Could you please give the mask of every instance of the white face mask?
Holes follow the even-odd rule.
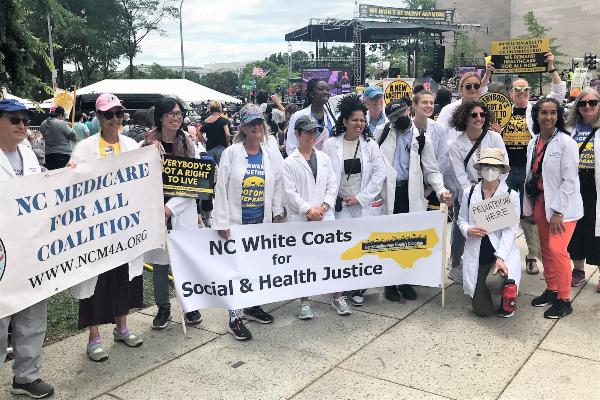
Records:
[[[492,182],[496,180],[500,177],[500,168],[495,166],[483,166],[481,169],[481,175],[484,180],[488,182]]]

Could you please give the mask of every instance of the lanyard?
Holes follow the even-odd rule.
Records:
[[[539,152],[536,152],[537,147],[540,139],[541,133],[537,137],[533,151],[533,155],[530,169],[532,169],[536,159],[542,154],[542,158],[539,162],[538,171],[540,168],[541,164],[543,161],[543,157],[545,156],[545,152],[548,145],[551,141],[556,135],[557,134],[557,130],[556,128],[554,132],[552,135]]]

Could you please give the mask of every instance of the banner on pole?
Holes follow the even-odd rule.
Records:
[[[450,9],[427,10],[409,9],[390,7],[386,7],[367,4],[359,4],[359,18],[366,18],[400,19],[411,20],[444,22],[453,22],[454,10]]]
[[[214,180],[215,162],[210,160],[172,156],[164,156],[162,160],[162,174],[164,195],[191,198],[205,200],[210,198],[210,195],[214,193]]]
[[[0,295],[0,318],[17,312],[72,286],[132,260],[151,249],[165,247],[165,227],[160,158],[156,148],[149,146],[142,149],[80,164],[74,169],[68,168],[0,182]]]
[[[231,240],[221,240],[216,231],[206,229],[192,230],[172,230],[168,236],[170,258],[178,297],[185,311],[191,311],[208,307],[239,308],[308,296],[396,284],[410,284],[434,287],[441,287],[445,215],[443,211],[434,211],[365,218],[315,222],[247,225],[231,227]]]
[[[509,73],[521,73],[544,72],[547,70],[547,66],[544,55],[550,51],[550,47],[549,38],[542,38],[538,39],[513,40],[497,41],[492,41],[490,45],[491,60],[494,64],[495,72],[500,74]]]

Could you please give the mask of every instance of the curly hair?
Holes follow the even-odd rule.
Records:
[[[486,115],[483,127],[482,128],[482,132],[487,132],[490,126],[490,112],[486,105],[478,101],[468,101],[462,103],[454,112],[451,118],[450,122],[450,126],[458,131],[463,132],[467,131],[467,125],[468,119],[470,115],[474,108],[480,107]]]
[[[344,125],[344,120],[348,120],[355,111],[362,111],[366,119],[367,108],[361,100],[359,94],[353,93],[345,96],[341,99],[335,110],[339,113],[339,117],[336,122],[332,136],[340,136],[346,131],[346,127]],[[362,134],[363,134],[364,139],[368,141],[371,135],[370,131],[366,123],[365,127]]]
[[[533,133],[538,135],[541,131],[541,128],[539,124],[539,113],[541,109],[544,104],[549,102],[555,104],[557,108],[557,118],[556,127],[559,131],[567,133],[565,125],[564,113],[564,109],[560,103],[556,99],[548,97],[546,97],[538,100],[533,106],[531,114],[533,122]]]

